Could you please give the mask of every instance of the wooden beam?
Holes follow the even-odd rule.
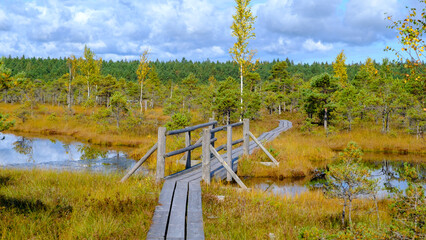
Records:
[[[157,154],[157,158],[156,177],[156,181],[157,183],[161,181],[164,177],[165,173],[165,163],[166,143],[166,128],[164,127],[159,127],[158,132],[158,137]]]
[[[216,150],[214,147],[210,146],[210,150],[219,161],[222,165],[231,175],[234,179],[240,186],[242,188],[247,190],[248,189],[244,183],[241,180],[233,171],[220,155]]]
[[[209,126],[213,126],[213,125],[217,124],[217,121],[212,121],[214,122],[210,122],[197,125],[191,127],[187,127],[182,129],[174,130],[166,132],[166,135],[174,135],[187,132],[196,130],[197,129]]]
[[[191,150],[189,150],[185,153],[186,161],[186,169],[190,168],[191,166]],[[190,131],[185,133],[185,147],[187,147],[191,145],[191,133]]]
[[[210,156],[210,152],[209,148],[211,147],[213,148],[210,144],[210,140],[211,136],[210,129],[203,129],[203,133],[202,152],[202,179],[208,184],[210,184],[211,180],[211,175]]]
[[[277,165],[278,167],[279,163],[267,150],[253,134],[249,131],[249,135],[254,141],[267,155],[275,164],[276,165]]]
[[[120,182],[124,182],[126,180],[142,165],[157,149],[158,143],[156,143],[144,156],[140,159],[126,175],[122,178]]]
[[[233,169],[232,162],[232,126],[228,125],[227,128],[227,163],[230,167],[232,169]],[[229,183],[232,179],[231,173],[227,172],[227,180]]]
[[[249,119],[244,119],[243,122],[243,153],[246,157],[247,156],[250,154],[249,151],[249,140],[250,142],[249,135]]]

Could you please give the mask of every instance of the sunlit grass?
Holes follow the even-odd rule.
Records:
[[[341,202],[336,199],[328,199],[319,191],[308,192],[292,197],[277,196],[254,190],[244,191],[236,188],[226,187],[221,184],[215,183],[211,185],[203,185],[203,206],[204,228],[207,239],[270,239],[272,235],[277,239],[298,239],[299,234],[302,229],[315,227],[324,230],[331,234],[339,231],[343,229],[340,219],[341,215]],[[374,203],[368,200],[358,200],[354,202],[355,209],[353,219],[355,223],[363,222],[375,227],[380,228],[390,221],[387,211],[387,202],[384,200],[379,202],[380,226],[376,225],[376,219],[370,216]],[[224,196],[223,202],[217,198],[218,195]]]
[[[85,172],[48,171],[44,170],[20,170],[0,169],[0,239],[97,239],[102,238],[141,239],[145,238],[150,225],[154,209],[157,204],[160,186],[155,184],[151,177],[134,176],[124,183],[118,183],[122,176],[114,175],[108,175]]]

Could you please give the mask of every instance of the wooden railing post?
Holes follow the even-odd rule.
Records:
[[[250,155],[249,154],[249,143],[250,139],[249,132],[249,119],[244,119],[243,122],[243,154],[246,156]]]
[[[186,169],[190,168],[191,166],[191,152],[190,150],[185,153],[186,165]],[[191,132],[189,131],[185,133],[185,147],[189,147],[191,144]]]
[[[161,181],[164,178],[165,174],[165,164],[166,144],[166,128],[164,127],[159,127],[158,131],[158,135],[157,154],[157,158],[156,177],[156,181],[157,183]]]
[[[209,127],[210,130],[216,127],[216,124],[214,124],[210,126]],[[215,133],[211,133],[211,139],[214,139],[215,137]],[[209,118],[209,122],[213,122],[215,121],[214,118]],[[214,147],[215,145],[214,141],[213,143],[210,144]]]
[[[210,144],[211,133],[210,129],[203,129],[203,133],[202,150],[202,179],[208,184],[210,184],[211,180],[211,175],[210,157],[211,159]]]
[[[227,128],[227,148],[226,146],[227,152],[227,163],[233,171],[232,154],[232,126],[228,125]],[[227,174],[227,180],[228,182],[232,180],[232,177],[230,173],[228,171]]]

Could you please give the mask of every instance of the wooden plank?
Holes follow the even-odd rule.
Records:
[[[176,186],[173,198],[169,221],[167,229],[167,233],[166,235],[167,239],[185,239],[185,228],[186,212],[188,192],[188,183],[180,181],[176,182]]]
[[[172,180],[168,180],[164,182],[162,189],[160,193],[159,200],[159,204],[164,205],[170,205],[171,201],[172,203],[173,194],[175,190],[175,188],[176,182]]]
[[[194,239],[192,240],[204,239],[203,220],[202,210],[201,189],[200,182],[199,181],[195,182],[189,182],[188,204],[187,215],[187,239]]]
[[[160,205],[156,207],[153,218],[152,223],[147,236],[147,239],[164,239],[166,235],[167,226],[170,212],[171,204],[175,188],[176,181],[165,181],[159,198],[159,203]]]
[[[147,235],[147,240],[157,240],[161,239],[164,240],[166,236],[167,222],[169,215],[169,211],[159,210],[156,209],[160,206],[157,206],[153,216],[152,223]]]

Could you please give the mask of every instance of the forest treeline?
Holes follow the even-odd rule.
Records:
[[[172,117],[171,127],[179,127],[189,123],[192,111],[198,111],[204,119],[214,117],[224,122],[236,121],[241,117],[258,118],[262,108],[267,109],[269,114],[287,112],[304,112],[306,119],[303,130],[310,131],[315,124],[323,125],[328,132],[336,128],[351,130],[357,123],[370,121],[382,126],[382,132],[389,132],[392,124],[397,127],[405,129],[420,136],[425,128],[425,113],[424,106],[425,86],[424,75],[410,75],[410,70],[403,63],[391,62],[386,59],[379,63],[369,58],[363,63],[345,64],[346,57],[342,51],[332,63],[296,64],[288,59],[257,63],[254,70],[245,74],[244,81],[243,106],[240,101],[238,66],[231,62],[214,62],[210,61],[196,62],[185,59],[165,62],[155,61],[106,61],[96,57],[95,53],[86,47],[82,58],[75,57],[55,59],[3,57],[0,64],[1,84],[1,96],[3,101],[9,103],[24,103],[28,108],[16,114],[24,120],[38,103],[68,106],[71,111],[73,105],[82,105],[88,107],[103,106],[95,116],[116,121],[118,128],[123,118],[133,118],[143,120],[143,111],[156,106],[163,107],[164,113]]]

